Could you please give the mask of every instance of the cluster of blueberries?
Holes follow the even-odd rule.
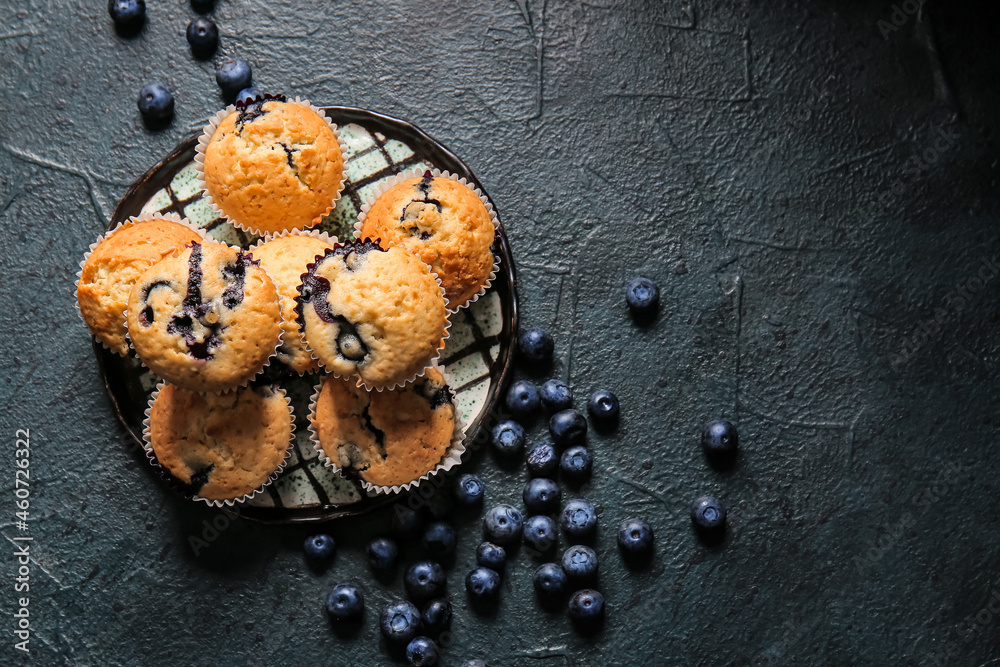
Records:
[[[215,74],[216,81],[226,98],[247,102],[262,97],[260,91],[252,86],[252,71],[248,62],[238,59],[227,59],[217,64]],[[137,100],[138,109],[144,118],[155,123],[166,121],[172,116],[174,108],[174,97],[165,85],[158,81],[142,87]],[[120,36],[133,36],[138,34],[145,20],[146,8],[145,0],[109,0],[108,11]],[[204,59],[211,57],[218,48],[219,32],[215,23],[207,16],[199,16],[190,22],[186,31],[186,37],[194,57]],[[213,9],[216,0],[191,0],[191,5],[196,12],[207,13]]]

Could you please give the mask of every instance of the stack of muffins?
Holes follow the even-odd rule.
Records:
[[[245,250],[218,243],[179,216],[157,215],[130,218],[96,241],[82,262],[77,288],[79,312],[97,340],[115,354],[133,354],[161,380],[147,409],[145,436],[149,460],[185,495],[217,505],[239,503],[256,495],[278,476],[294,445],[295,418],[281,381],[323,370],[310,404],[309,433],[322,461],[376,492],[397,492],[457,463],[463,450],[461,422],[450,390],[435,363],[447,336],[450,315],[485,293],[498,267],[492,251],[496,222],[489,202],[463,180],[440,171],[398,175],[369,198],[355,228],[356,240],[342,242],[314,229],[333,208],[344,185],[344,152],[336,126],[309,102],[269,96],[219,112],[208,124],[198,143],[196,161],[205,197],[223,219],[263,238]],[[262,377],[262,370],[272,365],[281,372]]]

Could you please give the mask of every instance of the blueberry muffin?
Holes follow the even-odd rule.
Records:
[[[156,374],[184,389],[201,392],[226,390],[246,382],[259,372],[273,353],[280,340],[281,312],[277,289],[263,269],[246,252],[218,243],[194,243],[166,257],[143,273],[130,292],[127,311],[129,337],[141,361]]]
[[[204,186],[216,206],[238,227],[260,234],[315,227],[338,200],[343,183],[344,162],[337,134],[328,121],[310,106],[278,99],[263,99],[246,104],[238,103],[234,111],[220,121],[210,136],[203,137],[203,154],[202,175]]]
[[[125,323],[125,311],[130,288],[147,269],[166,255],[188,243],[199,241],[202,237],[184,223],[159,217],[142,220],[131,219],[121,224],[98,242],[83,263],[77,286],[77,296],[80,312],[85,322],[97,339],[118,354],[125,356],[128,352]]]
[[[423,259],[441,279],[451,311],[465,305],[487,285],[493,271],[494,257],[491,250],[495,233],[493,218],[487,206],[473,190],[452,178],[433,175],[428,171],[423,176],[402,181],[381,194],[370,207],[361,221],[359,239],[380,239],[382,245],[401,245]]]
[[[308,345],[324,367],[337,376],[357,375],[368,388],[391,387],[409,381],[428,367],[444,345],[447,325],[447,310],[441,288],[426,264],[401,247],[382,248],[372,242],[354,242],[335,246],[311,264],[299,288],[297,317]]]
[[[320,365],[305,344],[295,313],[296,299],[298,295],[298,287],[309,264],[313,262],[328,249],[333,247],[333,243],[318,237],[295,233],[268,240],[253,247],[250,252],[272,279],[282,297],[282,342],[277,352],[277,359],[299,374],[317,371]]]
[[[166,383],[156,395],[149,410],[146,438],[159,464],[175,478],[185,492],[209,500],[241,499],[267,483],[271,475],[281,468],[293,435],[293,414],[283,391],[268,386],[239,388],[222,394],[196,394]]]
[[[314,441],[334,466],[375,486],[398,486],[414,481],[435,468],[445,458],[455,436],[456,412],[451,393],[439,371],[433,367],[414,382],[392,390],[370,392],[346,379],[327,376],[314,402],[311,420]]]

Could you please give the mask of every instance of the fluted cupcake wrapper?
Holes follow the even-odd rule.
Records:
[[[354,226],[354,235],[356,240],[361,240],[361,232],[364,222],[371,207],[380,196],[396,185],[407,180],[420,177],[425,173],[426,169],[413,168],[381,181],[370,193],[358,214],[358,218]],[[456,181],[471,190],[484,204],[490,216],[494,229],[494,242],[499,228],[499,221],[492,203],[479,188],[475,186],[465,178],[437,168],[431,168],[431,176],[446,178]],[[454,307],[449,303],[448,307],[449,313],[454,313],[473,304],[486,293],[492,284],[499,269],[500,257],[490,249],[494,259],[491,271],[482,287],[465,303]],[[386,245],[400,245],[394,242],[385,241]]]
[[[93,242],[89,246],[80,262],[74,287],[74,302],[77,314],[90,331],[90,327],[80,308],[79,301],[76,297],[79,289],[83,271],[86,264],[93,252],[100,244],[125,225],[152,220],[165,220],[183,225],[193,231],[206,241],[211,241],[204,230],[194,224],[187,219],[173,212],[165,213],[150,213],[131,216],[127,219],[118,223],[115,227],[102,234]],[[126,356],[110,346],[91,330],[94,339],[106,349],[120,356]],[[127,336],[127,320],[126,323],[126,344],[130,343]]]
[[[265,236],[267,232],[255,229],[226,214],[214,200],[207,188],[204,171],[205,167],[205,151],[219,124],[231,114],[238,112],[237,106],[233,104],[218,112],[209,119],[197,141],[194,160],[198,181],[203,200],[210,205],[217,217],[222,218],[241,230],[260,236]],[[322,109],[314,105],[308,100],[298,97],[288,100],[279,97],[265,98],[290,102],[308,107],[320,116],[333,131],[337,139],[341,154],[342,166],[341,181],[334,196],[325,212],[319,218],[323,219],[336,207],[346,183],[347,147],[337,125],[328,117]],[[305,226],[297,229],[310,229]]]
[[[289,410],[290,424],[290,431],[289,442],[282,460],[277,469],[269,475],[266,481],[252,491],[236,498],[226,499],[207,499],[197,495],[186,492],[178,479],[158,461],[151,442],[150,417],[153,405],[162,390],[168,383],[160,379],[150,398],[144,411],[143,430],[143,448],[148,460],[159,475],[170,487],[187,499],[202,502],[214,507],[233,506],[244,502],[260,494],[279,477],[281,473],[287,465],[295,444],[296,423],[294,409],[285,389],[273,384],[274,390],[282,396]]]
[[[447,389],[452,397],[452,402],[455,412],[455,422],[450,446],[440,462],[433,468],[414,480],[400,485],[377,485],[366,481],[358,474],[351,475],[350,479],[357,479],[364,490],[369,493],[388,495],[416,489],[420,484],[459,465],[466,450],[464,439],[465,435],[465,424],[455,398],[454,390],[448,384]],[[316,406],[322,388],[328,376],[323,376],[316,384],[310,399],[307,431],[312,445],[323,465],[346,477],[345,472],[326,452],[322,446],[314,425]]]

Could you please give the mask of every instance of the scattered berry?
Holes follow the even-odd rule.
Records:
[[[162,83],[151,83],[142,88],[137,99],[137,105],[140,112],[145,118],[152,120],[165,120],[173,114],[174,108],[174,98],[167,88]]]
[[[422,560],[411,564],[404,573],[404,585],[411,598],[418,599],[426,599],[439,596],[443,594],[446,583],[445,573],[441,565],[434,561]]]
[[[429,667],[436,664],[439,658],[438,648],[435,642],[427,637],[419,636],[412,639],[408,644],[406,648],[406,655],[407,659],[413,667]]]
[[[522,495],[524,504],[532,514],[548,514],[558,510],[561,499],[561,492],[559,487],[552,479],[542,478],[533,478],[525,485]]]
[[[523,427],[515,421],[508,420],[499,423],[493,428],[491,441],[492,445],[497,453],[505,457],[514,457],[520,455],[525,445],[525,433]]]
[[[659,297],[659,290],[656,284],[648,278],[641,277],[634,280],[628,287],[626,293],[626,302],[633,316],[639,316],[648,315],[656,311],[658,307]]]
[[[512,384],[508,390],[505,401],[508,411],[517,419],[527,419],[533,416],[540,406],[540,398],[538,390],[535,384],[527,380],[522,380]]]
[[[483,542],[477,547],[476,556],[477,564],[495,571],[499,573],[503,572],[506,560],[506,552],[504,548],[490,542]]]
[[[219,33],[215,23],[211,19],[204,17],[198,17],[191,21],[188,26],[186,32],[187,40],[193,52],[197,55],[202,56],[211,54],[216,50],[219,38]]]
[[[397,503],[391,523],[391,528],[394,535],[401,541],[410,541],[416,539],[421,535],[424,523],[424,520],[420,513],[405,506],[405,505]]]
[[[263,95],[260,90],[252,86],[251,87],[245,88],[238,93],[236,97],[236,102],[246,105],[251,103],[256,100],[263,99]]]
[[[568,577],[576,583],[589,583],[596,579],[598,568],[598,559],[595,551],[589,547],[582,545],[575,545],[568,548],[564,553],[561,561],[562,567]]]
[[[702,434],[702,445],[708,455],[715,456],[722,456],[734,454],[738,446],[738,434],[734,425],[727,420],[718,420],[707,423]]]
[[[597,523],[597,513],[595,507],[588,501],[581,499],[574,499],[565,504],[560,519],[563,531],[570,537],[578,539],[586,538],[592,535],[596,529]]]
[[[331,560],[335,553],[336,549],[335,541],[331,536],[324,534],[319,534],[307,538],[304,543],[304,552],[307,559],[317,563],[323,563]]]
[[[578,591],[571,596],[568,606],[568,615],[575,624],[587,626],[597,624],[603,620],[604,612],[604,597],[600,592],[589,589],[584,589]]]
[[[549,419],[549,430],[555,444],[562,447],[580,443],[585,439],[587,428],[587,421],[576,409],[567,409],[556,413]]]
[[[145,16],[146,6],[144,0],[109,0],[108,5],[108,12],[115,24],[120,27],[127,28],[132,28],[136,27],[142,23]]]
[[[553,412],[571,408],[573,397],[572,391],[563,381],[556,379],[549,379],[541,385],[539,393],[542,402],[548,411]]]
[[[552,598],[565,594],[568,586],[568,579],[566,574],[560,565],[556,563],[545,563],[538,568],[535,572],[532,579],[535,590],[541,596]]]
[[[433,557],[441,557],[446,556],[454,552],[456,541],[456,533],[455,529],[451,524],[441,521],[436,521],[429,524],[424,532],[423,543],[429,554]]]
[[[617,540],[620,550],[626,555],[635,556],[648,554],[653,548],[653,532],[648,522],[643,519],[634,518],[624,521],[620,526]]]
[[[434,637],[447,628],[451,621],[452,617],[452,608],[450,602],[444,598],[441,598],[430,601],[425,607],[421,616],[424,631]]]
[[[499,592],[500,582],[500,577],[498,573],[488,568],[482,567],[478,567],[469,572],[465,580],[467,593],[476,601],[484,602],[494,600]]]
[[[252,71],[250,66],[246,61],[235,59],[228,59],[219,64],[216,69],[216,82],[225,94],[234,94],[243,89],[250,87],[252,83]]]
[[[407,643],[416,636],[420,621],[420,615],[418,610],[411,602],[399,600],[391,603],[382,610],[379,621],[381,632],[388,642],[399,645]]]
[[[399,550],[395,541],[385,537],[376,537],[369,544],[367,550],[370,565],[372,569],[377,572],[388,572],[394,568],[399,554]]]
[[[544,515],[536,515],[528,518],[524,527],[523,540],[526,545],[537,552],[544,554],[552,550],[556,546],[558,539],[556,523],[551,517]]]
[[[554,447],[550,444],[546,443],[542,443],[534,447],[528,454],[526,463],[528,471],[533,477],[553,477],[558,470],[559,462],[559,457]]]
[[[539,328],[526,330],[521,332],[518,339],[518,352],[525,361],[535,364],[550,364],[554,349],[554,342],[550,334]]]
[[[486,514],[483,521],[484,533],[489,540],[500,545],[505,545],[516,543],[521,537],[523,525],[521,513],[511,505],[501,504],[490,509]]]
[[[610,391],[601,389],[593,393],[588,400],[588,411],[592,419],[601,422],[612,422],[618,419],[620,410],[619,405],[619,401],[616,395]]]
[[[191,0],[192,9],[199,13],[206,13],[211,11],[214,7],[216,0]]]
[[[696,528],[706,531],[715,531],[720,529],[724,526],[726,518],[726,510],[723,504],[716,498],[709,496],[704,496],[697,499],[694,503],[691,510],[691,517]]]
[[[565,477],[571,480],[579,482],[590,477],[593,464],[593,456],[590,450],[586,447],[580,445],[576,445],[566,449],[561,456],[560,464],[560,468]]]
[[[345,622],[360,620],[364,609],[364,600],[362,592],[357,586],[347,583],[340,583],[333,587],[326,602],[326,608],[330,617],[336,621]]]
[[[482,480],[478,475],[472,474],[462,474],[457,478],[454,490],[455,499],[461,506],[472,507],[477,506],[482,503],[484,496],[485,486]]]

